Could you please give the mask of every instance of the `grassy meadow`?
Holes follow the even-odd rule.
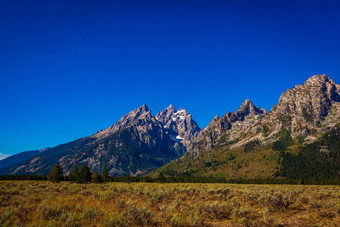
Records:
[[[340,186],[286,185],[201,184],[125,183],[85,184],[77,184],[68,182],[52,183],[45,181],[0,181],[0,226],[340,226]]]

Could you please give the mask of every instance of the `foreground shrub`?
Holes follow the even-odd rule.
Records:
[[[293,226],[338,226],[340,219],[340,186],[318,186],[244,185],[210,184],[175,184],[121,183],[93,184],[77,184],[66,182],[58,184],[52,184],[48,182],[15,182],[1,181],[0,186],[0,226],[117,226],[203,226]]]
[[[140,226],[148,225],[152,225],[153,222],[152,221],[153,212],[151,211],[146,207],[137,207],[136,203],[132,202],[130,202],[127,204],[128,208],[127,213],[128,211],[128,216],[133,223]]]
[[[241,207],[243,206],[239,207],[239,208],[235,210],[235,216],[238,218],[245,218],[249,217],[252,213],[253,212],[252,208],[248,207]]]
[[[183,218],[181,214],[177,212],[175,212],[171,217],[170,222],[171,226],[182,226],[182,218]]]
[[[203,204],[203,208],[206,213],[212,218],[214,218],[214,217],[219,220],[223,219],[228,218],[231,216],[233,209],[233,208],[230,204],[222,203],[221,203],[217,201],[213,201],[215,202],[210,202]]]
[[[131,226],[131,222],[130,224],[124,217],[126,214],[124,213],[121,215],[117,213],[111,213],[107,219],[105,219],[103,225],[106,227],[126,227]]]
[[[289,192],[284,193],[280,192],[276,192],[267,198],[267,203],[275,210],[282,210],[286,209],[290,207],[295,203],[297,199],[297,195],[293,193]]]

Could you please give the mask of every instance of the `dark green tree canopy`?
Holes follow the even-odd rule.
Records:
[[[61,167],[60,164],[55,164],[53,168],[49,174],[48,179],[52,182],[57,183],[61,181],[62,179],[63,181],[63,172]]]
[[[83,183],[90,182],[91,180],[91,171],[87,164],[86,163],[80,168],[79,173],[79,183]]]
[[[101,176],[100,175],[98,171],[96,171],[92,176],[92,183],[98,183],[102,182]]]
[[[79,172],[78,165],[74,165],[73,169],[70,175],[70,180],[73,182],[78,182],[79,180]]]
[[[110,177],[108,168],[109,167],[105,166],[102,172],[102,181],[105,182],[109,182],[110,181]]]

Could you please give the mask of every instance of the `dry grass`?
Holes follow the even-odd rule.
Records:
[[[301,186],[271,185],[244,185],[222,184],[174,184],[128,183],[86,184],[74,184],[67,182],[56,184],[34,181],[0,181],[0,226],[130,226],[285,226],[340,226],[340,186]]]

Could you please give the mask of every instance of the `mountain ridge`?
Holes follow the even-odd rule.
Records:
[[[340,155],[336,141],[340,139],[338,131],[340,127],[340,86],[327,76],[323,75],[315,75],[306,80],[303,85],[297,85],[287,90],[281,95],[278,103],[268,112],[257,113],[249,110],[249,99],[245,101],[237,111],[227,113],[222,117],[214,117],[208,125],[202,129],[199,135],[192,143],[185,156],[162,167],[158,170],[170,175],[182,174],[187,175],[217,175],[222,174],[229,177],[236,177],[249,178],[249,176],[257,178],[266,177],[274,177],[280,168],[288,168],[290,159],[302,166],[309,165],[299,158],[308,156],[308,147],[313,147],[316,153],[314,157],[321,157],[334,166],[338,166]],[[321,145],[309,146],[309,144],[321,144],[329,139],[323,135],[329,135],[335,145],[326,148]],[[235,114],[238,110],[245,110],[245,117],[241,118]],[[340,169],[337,175],[335,171],[329,171],[331,176],[340,178]],[[291,176],[286,174],[290,170],[284,169],[282,177]],[[320,167],[316,168],[321,172],[327,168]],[[319,163],[315,160],[308,160],[314,163]],[[333,158],[327,157],[327,152]],[[328,165],[324,161],[321,165]],[[308,175],[312,176],[311,169]],[[303,167],[295,167],[300,168],[303,172]],[[296,152],[300,155],[295,156]]]
[[[94,134],[51,149],[17,165],[12,166],[7,170],[0,170],[1,174],[23,173],[27,174],[40,173],[47,174],[55,163],[60,163],[67,175],[75,164],[88,163],[92,171],[101,171],[105,165],[109,165],[110,175],[145,175],[164,165],[169,166],[181,159],[190,163],[197,161],[199,165],[207,161],[201,159],[211,153],[210,159],[214,160],[214,151],[217,151],[216,155],[227,155],[227,160],[237,160],[242,156],[248,166],[253,166],[246,160],[256,158],[257,161],[252,161],[254,165],[265,157],[270,157],[271,162],[266,162],[268,169],[263,169],[269,176],[274,167],[278,169],[279,151],[284,151],[288,149],[299,149],[300,144],[309,144],[317,140],[320,136],[336,127],[340,121],[340,86],[324,74],[311,76],[303,84],[294,86],[282,93],[278,102],[269,112],[257,106],[247,98],[235,112],[228,112],[220,117],[216,116],[201,130],[190,113],[181,108],[177,110],[172,104],[160,111],[154,116],[145,104],[131,111],[111,126]],[[233,168],[224,166],[236,176],[238,167],[234,162]],[[249,168],[247,173],[252,174]],[[245,163],[237,163],[241,166]]]
[[[32,174],[34,173],[47,174],[52,167],[54,163],[60,163],[65,173],[69,174],[75,164],[81,165],[86,162],[93,171],[101,171],[107,164],[111,175],[139,175],[144,174],[179,157],[185,153],[186,149],[181,140],[175,139],[179,132],[189,136],[190,133],[183,129],[178,130],[176,123],[171,130],[167,128],[152,115],[146,104],[145,104],[131,111],[111,126],[92,135],[64,144],[57,146],[42,154],[39,154],[26,161],[20,162],[19,165],[15,165],[8,169],[4,169],[0,170],[0,174]],[[191,115],[184,110],[180,111],[186,113],[181,122],[189,122],[193,121],[193,125],[197,125],[193,120]]]
[[[191,145],[188,149],[187,155],[191,155],[196,156],[200,154],[204,150],[213,148],[215,144],[223,135],[228,138],[235,139],[236,135],[231,134],[227,135],[224,133],[235,127],[239,132],[246,126],[244,125],[254,124],[254,122],[258,122],[263,116],[267,114],[267,111],[261,108],[257,107],[247,98],[238,109],[234,112],[228,112],[221,117],[215,116],[206,127],[202,129],[198,136],[194,139]],[[233,132],[237,133],[236,131]]]

